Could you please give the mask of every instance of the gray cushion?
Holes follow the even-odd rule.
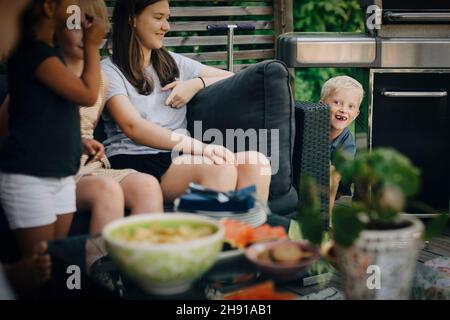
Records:
[[[292,164],[293,142],[295,130],[294,113],[294,103],[289,83],[289,72],[282,61],[270,60],[255,64],[229,78],[216,83],[199,92],[188,105],[188,130],[194,135],[194,121],[202,120],[202,133],[211,128],[218,128],[226,138],[226,129],[264,129],[268,129],[267,140],[263,134],[258,138],[258,142],[267,147],[261,149],[259,145],[251,145],[247,143],[245,147],[234,146],[233,151],[257,150],[271,157],[273,169],[276,161],[279,165],[277,173],[273,175],[270,187],[270,200],[274,201],[288,195],[292,200]],[[279,146],[272,151],[272,137]],[[271,129],[278,130],[278,138],[271,134]],[[291,209],[295,208],[296,200],[291,203]],[[195,137],[207,142],[213,142],[199,137]]]

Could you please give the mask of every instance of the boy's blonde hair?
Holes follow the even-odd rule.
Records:
[[[79,0],[79,5],[83,15],[86,14],[90,16],[96,16],[99,18],[104,20],[106,24],[107,28],[107,32],[109,31],[110,27],[109,19],[108,15],[108,11],[104,0]]]
[[[364,95],[364,90],[361,84],[356,80],[348,76],[338,76],[331,78],[325,82],[322,88],[321,93],[321,102],[333,94],[340,89],[356,89],[359,91],[360,99],[360,103],[362,102]]]

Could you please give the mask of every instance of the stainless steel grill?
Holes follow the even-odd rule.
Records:
[[[422,189],[416,200],[427,203],[440,212],[450,212],[450,147],[449,138],[450,124],[448,115],[450,108],[450,1],[444,0],[411,1],[395,0],[361,0],[361,5],[366,21],[364,33],[292,33],[281,35],[277,42],[277,58],[284,61],[290,68],[319,67],[357,67],[369,69],[369,101],[366,138],[366,147],[370,148],[382,146],[394,147],[411,158],[414,163],[421,168],[423,180]]]
[[[450,2],[437,0],[432,1],[411,3],[415,1],[403,2],[399,1],[363,0],[361,6],[366,18],[366,32],[353,34],[345,33],[288,33],[279,37],[277,45],[277,57],[287,63],[289,67],[354,66],[363,67],[390,68],[450,68]]]

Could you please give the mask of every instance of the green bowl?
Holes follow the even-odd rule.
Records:
[[[180,293],[189,289],[193,282],[212,267],[216,261],[221,250],[224,236],[224,229],[217,221],[198,215],[178,213],[176,214],[143,214],[125,218],[111,222],[103,230],[102,235],[105,240],[108,253],[118,266],[121,271],[147,292],[155,294],[167,295]],[[187,224],[192,226],[211,225],[214,230],[213,234],[181,243],[162,244],[127,242],[116,235],[126,230],[151,223],[158,223],[162,225],[180,225]]]

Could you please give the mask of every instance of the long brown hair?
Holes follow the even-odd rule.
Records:
[[[113,46],[112,61],[124,74],[127,79],[138,91],[141,95],[150,95],[154,89],[154,80],[147,76],[142,66],[144,57],[139,42],[138,38],[130,22],[135,17],[141,13],[146,7],[160,1],[169,1],[167,0],[118,0],[114,9],[112,22],[113,24]],[[152,64],[158,76],[162,87],[173,81],[179,76],[179,70],[174,60],[167,50],[163,47],[159,49],[152,49],[151,56]]]

